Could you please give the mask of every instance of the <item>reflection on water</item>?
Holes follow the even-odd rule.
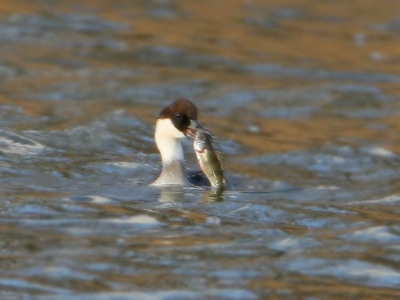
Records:
[[[400,271],[398,253],[400,241],[399,213],[400,143],[398,138],[400,106],[398,85],[400,78],[398,47],[399,17],[397,1],[267,1],[177,1],[50,1],[22,1],[0,3],[0,196],[0,299],[261,299],[399,299]],[[199,106],[201,122],[213,131],[218,148],[225,152],[228,188],[223,191],[206,188],[173,187],[157,188],[147,186],[159,173],[160,159],[153,141],[154,121],[160,109],[178,97],[187,97]],[[190,142],[184,144],[190,171],[198,169]]]

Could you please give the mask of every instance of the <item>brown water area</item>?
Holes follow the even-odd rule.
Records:
[[[245,0],[183,1],[155,0],[151,1],[105,0],[59,1],[18,0],[0,2],[0,299],[396,299],[400,298],[400,138],[400,3],[394,0],[258,1]],[[218,202],[210,198],[208,187],[156,188],[147,186],[159,175],[160,158],[153,140],[154,124],[160,110],[179,97],[189,98],[200,110],[200,120],[215,136],[216,146],[224,155],[228,187]],[[184,144],[188,169],[199,169],[188,139]]]

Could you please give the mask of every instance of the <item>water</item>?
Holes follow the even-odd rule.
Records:
[[[380,299],[400,298],[400,236],[399,215],[400,189],[399,94],[400,68],[398,52],[399,18],[397,1],[257,1],[100,1],[21,1],[0,5],[0,196],[0,299]],[[196,103],[200,111],[200,120],[213,132],[218,146],[225,154],[227,180],[231,183],[221,199],[210,199],[210,191],[202,188],[156,188],[147,186],[159,174],[160,162],[153,138],[154,122],[160,109],[179,97],[186,97]],[[190,142],[184,141],[189,169],[197,169]]]

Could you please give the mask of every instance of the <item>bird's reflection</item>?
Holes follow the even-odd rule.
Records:
[[[159,194],[158,201],[163,203],[182,202],[186,200],[192,196],[196,194],[197,189],[186,188],[178,186],[166,186],[159,189]],[[202,194],[202,198],[203,202],[222,202],[224,199],[223,195],[224,189],[221,185],[221,187],[217,187],[205,190]]]
[[[185,196],[185,192],[183,187],[179,186],[165,186],[160,189],[160,193],[158,198],[159,202],[165,203],[176,202],[181,202],[184,200]]]

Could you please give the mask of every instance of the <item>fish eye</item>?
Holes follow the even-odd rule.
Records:
[[[178,119],[181,119],[182,117],[182,113],[178,113],[180,112],[176,113],[175,117]]]

